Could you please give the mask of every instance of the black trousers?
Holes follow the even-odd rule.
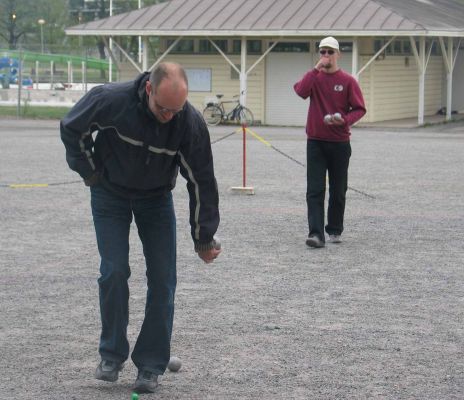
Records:
[[[308,217],[309,235],[316,235],[325,242],[324,225],[324,206],[326,187],[326,177],[328,172],[329,192],[329,197],[327,215],[327,223],[325,230],[330,235],[340,235],[344,228],[343,224],[346,198],[346,193],[348,186],[348,173],[349,161],[351,154],[351,147],[349,142],[329,142],[314,140],[307,140],[307,191],[306,195],[308,210]]]

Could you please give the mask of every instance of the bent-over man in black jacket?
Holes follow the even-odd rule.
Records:
[[[98,379],[113,382],[117,380],[121,369],[129,354],[129,345],[127,337],[129,288],[129,233],[133,217],[143,246],[148,286],[144,321],[131,357],[138,370],[134,390],[140,393],[153,392],[158,383],[158,376],[164,373],[170,357],[170,345],[173,321],[176,280],[176,225],[172,194],[178,172],[186,179],[189,196],[191,232],[195,250],[204,262],[212,262],[220,253],[213,238],[219,224],[218,197],[209,133],[202,117],[187,100],[188,82],[184,69],[178,64],[162,63],[150,73],[143,73],[132,82],[108,84],[96,87],[83,97],[61,122],[61,137],[66,149],[66,158],[70,168],[79,173],[91,191],[91,205],[99,252],[101,257],[99,287],[102,328],[99,349],[101,360],[94,375]]]

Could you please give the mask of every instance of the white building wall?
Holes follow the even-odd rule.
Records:
[[[363,121],[370,122],[417,117],[418,113],[419,89],[419,75],[414,56],[387,56],[385,59],[374,61],[362,75],[360,81],[367,105],[368,112]],[[441,57],[435,56],[430,58],[426,73],[425,94],[425,115],[434,115],[440,107],[442,94],[442,64]],[[362,65],[368,61],[370,57],[362,57]]]
[[[464,45],[461,45],[461,48],[457,56],[456,63],[454,68],[453,79],[453,85],[452,110],[456,110],[460,113],[464,113]]]
[[[425,115],[433,115],[437,113],[441,106],[441,101],[442,93],[446,92],[446,86],[442,86],[441,76],[443,75],[444,69],[443,62],[441,56],[436,56],[431,58],[428,64],[425,79]]]
[[[210,100],[216,99],[216,94],[224,94],[222,100],[233,100],[237,99],[240,91],[240,82],[237,75],[232,78],[231,75],[232,66],[220,55],[203,55],[193,54],[189,55],[177,54],[170,54],[162,60],[180,63],[184,68],[201,69],[211,68],[211,91],[198,91],[190,90],[188,99],[201,113],[209,99]],[[248,85],[246,106],[251,110],[256,121],[263,121],[265,104],[264,99],[264,83],[265,75],[263,62],[261,62],[251,71],[248,77]],[[130,63],[124,63],[124,69],[121,80],[128,80],[133,79],[139,73]],[[248,56],[246,69],[248,70],[258,58],[257,56]],[[229,55],[230,60],[239,67],[240,61],[240,55]],[[234,102],[229,105],[225,105],[226,111],[234,107]]]
[[[397,56],[387,55],[386,59],[375,60],[360,76],[360,84],[366,103],[367,113],[360,122],[372,122],[405,118],[414,118],[418,116],[419,77],[414,56]],[[295,102],[299,100],[295,94],[294,100],[278,101],[269,105],[269,80],[284,79],[286,64],[281,62],[282,75],[273,69],[274,78],[267,76],[270,59],[266,58],[257,65],[248,77],[247,106],[251,109],[256,120],[261,122],[285,125],[290,124],[285,116],[295,108]],[[189,100],[198,110],[202,111],[207,101],[219,93],[224,95],[223,99],[232,100],[234,96],[239,94],[239,80],[231,77],[231,67],[221,55],[193,55],[170,54],[164,60],[179,62],[186,68],[211,68],[212,75],[211,90],[207,92],[190,91]],[[442,106],[442,99],[447,87],[442,84],[444,68],[441,56],[432,56],[427,67],[425,94],[425,115],[434,115]],[[288,53],[288,66],[297,66],[303,70],[312,64],[310,56],[291,61],[292,53]],[[304,126],[308,103],[304,103],[293,125]],[[453,107],[458,104],[464,105],[464,91],[456,86],[453,99]],[[464,86],[462,78],[462,65],[464,61],[461,53],[456,65],[455,73],[461,72],[461,81],[458,77],[453,84]],[[349,70],[351,54],[343,59],[342,68]],[[372,56],[360,56],[359,69],[368,62]],[[247,69],[257,60],[259,56],[247,56]],[[300,78],[297,73],[294,78],[289,79],[288,90],[290,94],[294,82]],[[238,65],[240,61],[240,55],[230,55],[231,60]],[[275,119],[276,113],[282,115],[282,122]],[[270,121],[265,121],[271,112],[273,116]]]
[[[209,99],[215,98],[216,94],[224,94],[223,100],[234,100],[234,96],[239,95],[240,89],[240,82],[238,78],[232,80],[231,75],[232,66],[220,55],[176,55],[168,55],[164,61],[171,61],[180,63],[185,68],[211,68],[211,91],[207,92],[201,92],[189,91],[189,100],[198,110],[202,111]],[[264,63],[260,63],[249,73],[247,83],[248,85],[246,105],[253,113],[255,120],[262,121],[264,113]],[[246,69],[252,66],[258,58],[257,56],[248,56]],[[230,60],[236,65],[240,64],[240,55],[229,55]],[[226,112],[229,108],[233,108],[236,105],[231,102],[230,106],[226,105]]]

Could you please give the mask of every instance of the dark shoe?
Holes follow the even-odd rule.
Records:
[[[139,370],[137,378],[135,382],[134,389],[135,393],[153,393],[158,385],[158,375],[152,372],[144,370]]]
[[[119,373],[123,368],[123,364],[108,360],[102,360],[98,366],[95,373],[95,378],[99,380],[110,382],[114,382],[118,380]]]
[[[335,234],[333,235],[329,235],[330,242],[336,244],[338,244],[342,242],[341,237],[340,235],[335,235]]]
[[[312,235],[307,238],[306,243],[307,246],[317,248],[321,248],[325,247],[325,243],[317,236],[316,235]]]

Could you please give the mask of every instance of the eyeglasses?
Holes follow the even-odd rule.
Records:
[[[155,106],[160,113],[163,114],[170,114],[168,113],[175,115],[179,113],[183,110],[183,107],[179,109],[173,109],[165,108],[161,106],[155,101],[154,102]]]
[[[322,55],[325,55],[327,53],[328,55],[332,55],[336,52],[333,50],[325,50],[323,49],[318,52]]]

